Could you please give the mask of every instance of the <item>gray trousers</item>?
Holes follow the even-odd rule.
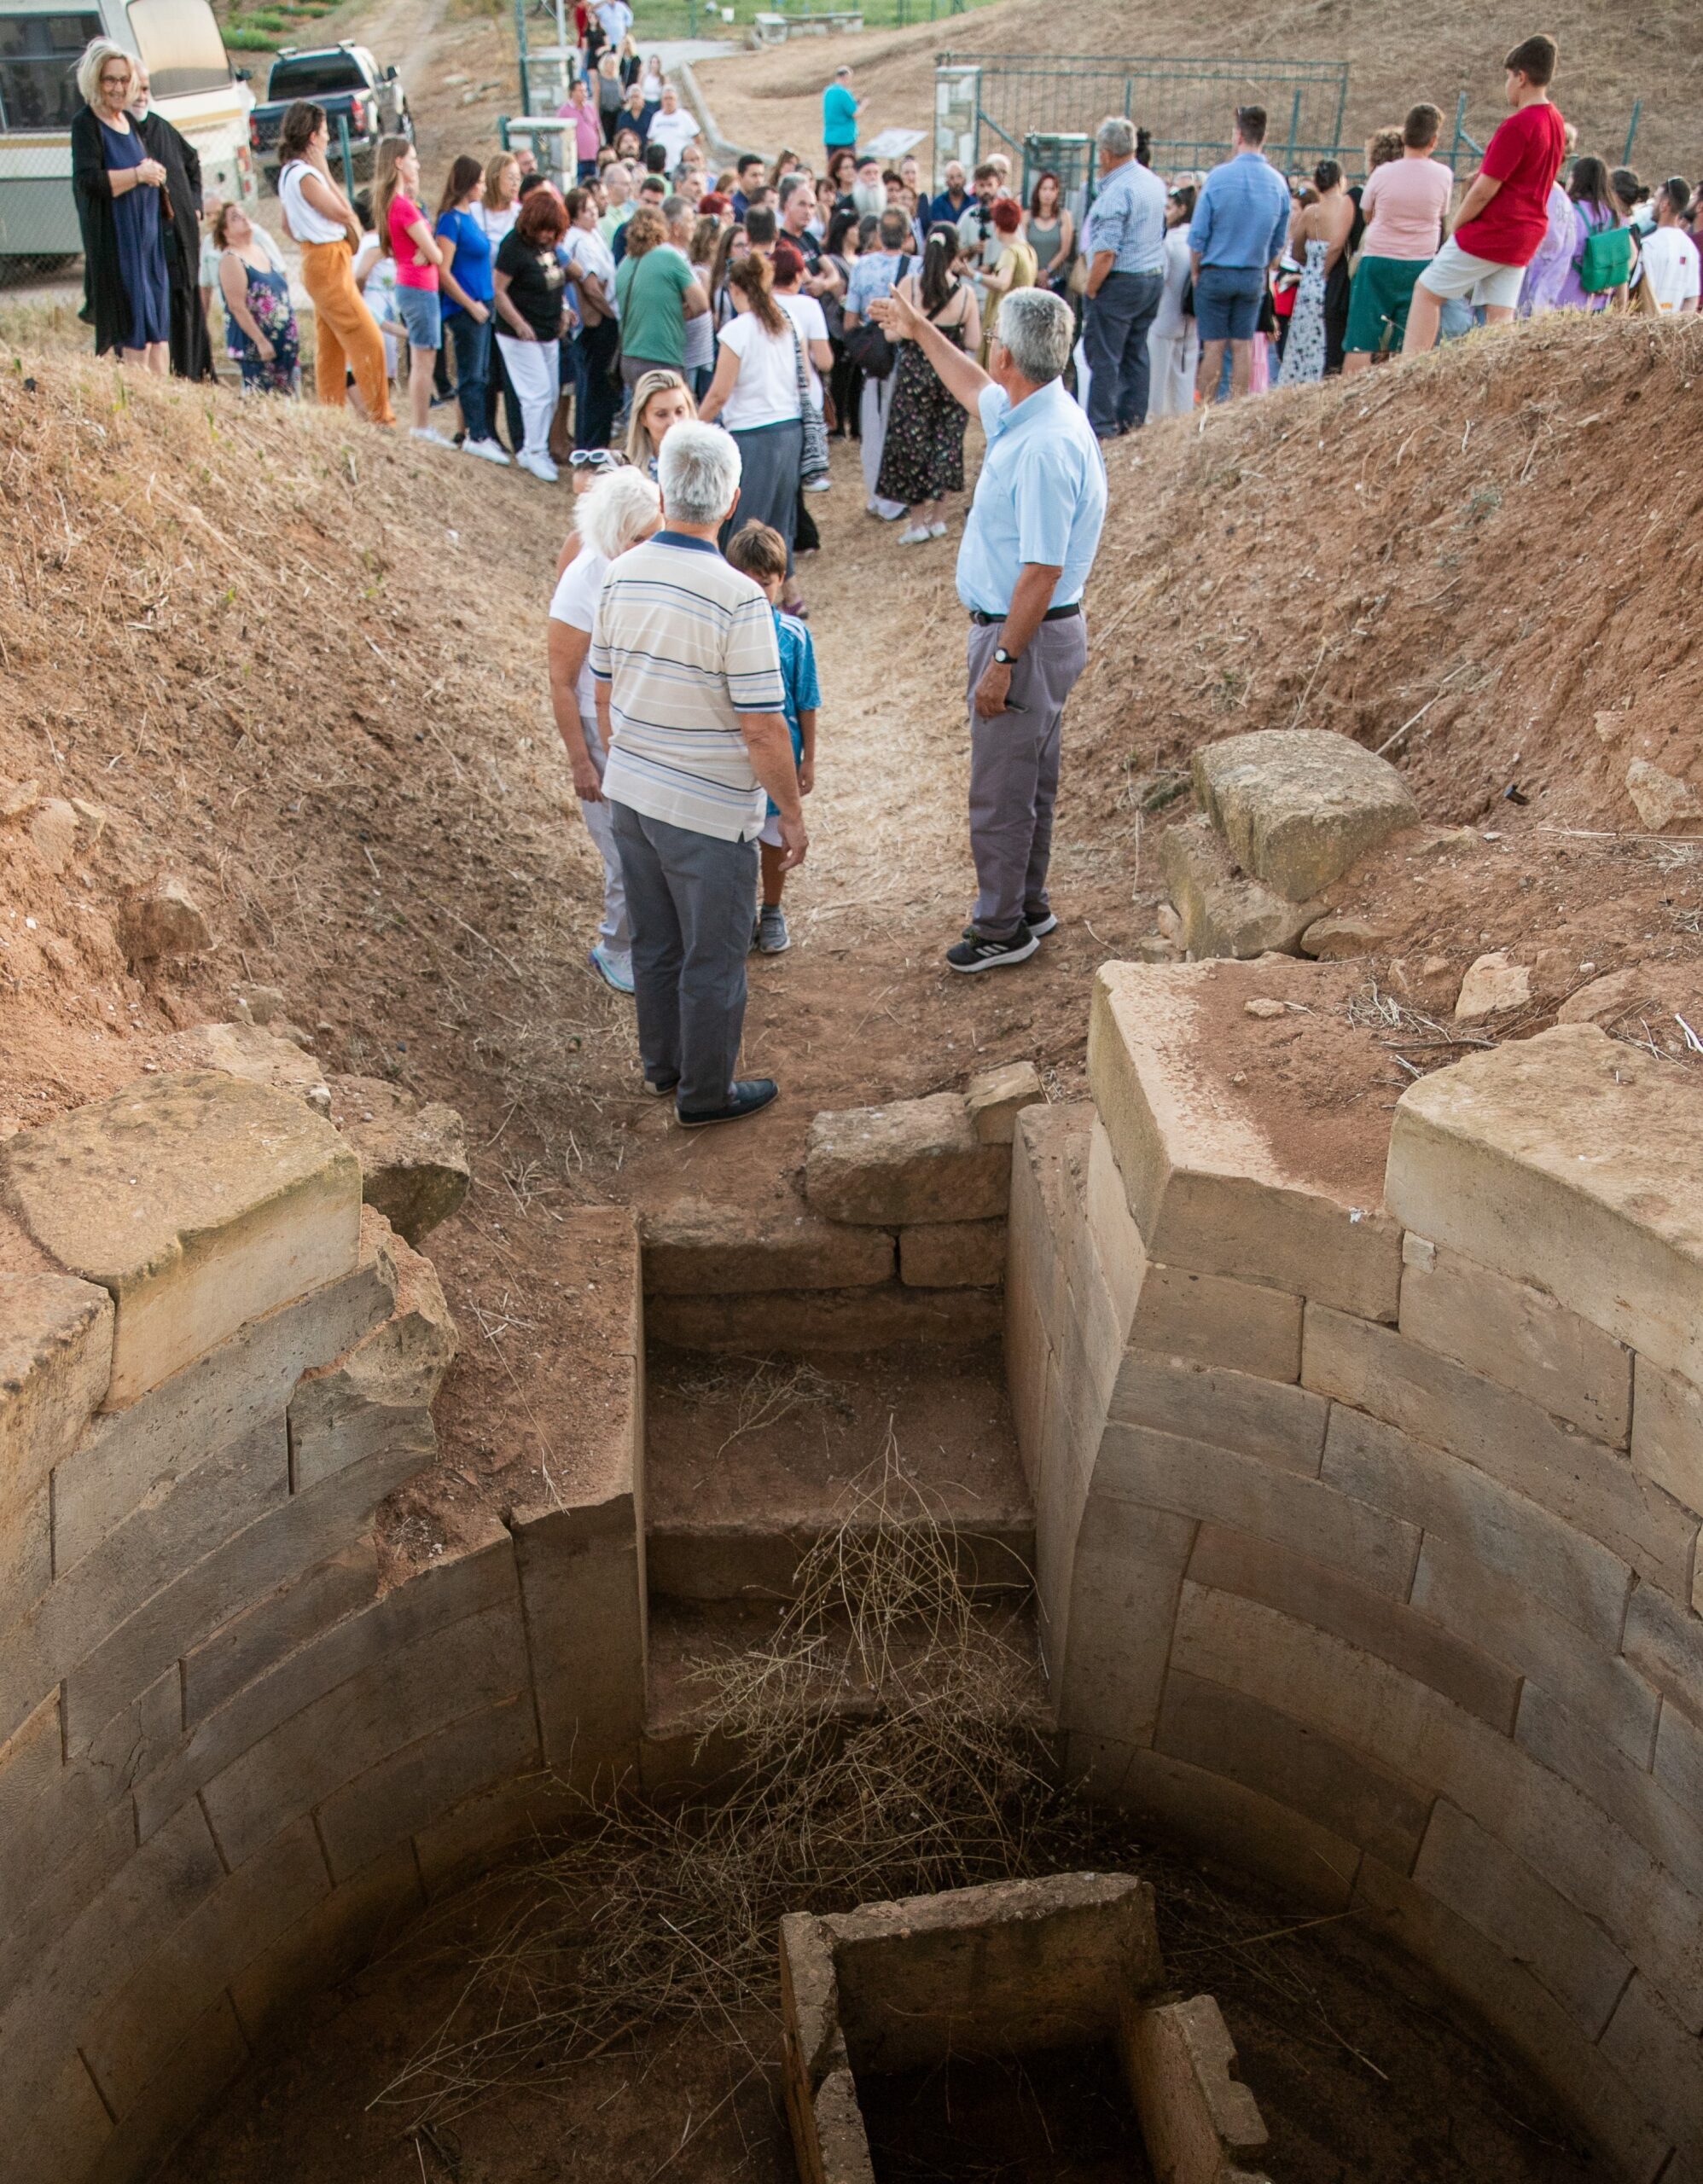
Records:
[[[1087,632],[1081,613],[1042,624],[1014,668],[1008,704],[1025,709],[982,719],[974,707],[974,689],[1003,638],[1003,626],[971,624],[967,651],[971,741],[970,833],[979,889],[973,921],[979,936],[1005,940],[1014,936],[1028,917],[1043,918],[1049,909],[1047,880],[1061,758],[1062,712],[1071,689],[1087,663]]]
[[[662,1085],[677,1082],[677,1105],[683,1112],[708,1112],[725,1107],[735,1072],[747,1000],[747,958],[751,942],[759,864],[758,843],[729,841],[677,828],[615,801],[611,805],[631,922],[639,1044],[645,1079]]]
[[[1162,273],[1113,272],[1107,276],[1096,295],[1086,300],[1083,339],[1090,373],[1089,399],[1090,421],[1097,433],[1140,427],[1147,420],[1150,395],[1150,365],[1147,340],[1164,293]]]

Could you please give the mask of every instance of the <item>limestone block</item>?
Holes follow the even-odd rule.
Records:
[[[1643,828],[1657,834],[1682,823],[1703,819],[1703,803],[1688,782],[1642,758],[1633,758],[1627,770],[1625,785]]]
[[[1293,903],[1319,894],[1366,852],[1420,819],[1417,805],[1398,770],[1349,739],[1325,730],[1255,730],[1197,749],[1192,763],[1197,800],[1226,839],[1239,864]]]
[[[1521,1692],[1515,1733],[1519,1741],[1543,1767],[1578,1790],[1694,1894],[1703,1897],[1703,1840],[1696,1826],[1697,1799],[1684,1804],[1654,1773],[1630,1759],[1589,1722],[1529,1682]]]
[[[1340,1836],[1402,1868],[1409,1867],[1424,1834],[1431,1804],[1430,1793],[1397,1772],[1276,1707],[1174,1666],[1165,1680],[1165,1699],[1154,1741],[1157,1750],[1208,1773],[1235,1781],[1317,1820]]]
[[[1541,1411],[1526,1399],[1386,1328],[1309,1304],[1304,1327],[1303,1384],[1462,1458],[1556,1515],[1681,1600],[1688,1598],[1699,1518],[1636,1472],[1627,1459]]]
[[[1007,1249],[1007,1227],[1003,1220],[933,1223],[901,1230],[898,1241],[899,1280],[906,1286],[932,1289],[997,1286],[1003,1281]]]
[[[52,1579],[51,1483],[44,1480],[31,1496],[19,1497],[0,1531],[0,1629],[41,1600]]]
[[[548,1773],[532,1772],[474,1791],[415,1830],[413,1845],[427,1893],[433,1899],[453,1890],[475,1871],[485,1872],[499,1858],[514,1850],[541,1850],[555,1841],[584,1817],[585,1808],[557,1778]]]
[[[1471,1023],[1479,1022],[1492,1015],[1526,1006],[1531,999],[1531,973],[1528,967],[1514,963],[1504,951],[1496,951],[1478,956],[1468,967],[1462,983],[1453,1012],[1455,1020]]]
[[[90,2175],[113,2135],[113,2123],[81,2055],[73,2050],[61,2059],[58,2068],[42,2082],[26,2082],[20,2072],[0,2081],[0,2134],[9,2146],[28,2146],[38,2175],[48,2179]]]
[[[1155,2007],[1132,2007],[1126,2014],[1121,2047],[1149,2164],[1160,2184],[1255,2184],[1244,2164],[1256,2158],[1269,2137],[1253,2095],[1237,2077],[1238,2057],[1221,2012],[1212,1997],[1201,1995]]]
[[[1558,1304],[1602,1328],[1660,1367],[1703,1382],[1703,1170],[1696,1159],[1703,1096],[1669,1065],[1585,1025],[1560,1025],[1533,1038],[1508,1043],[1415,1083],[1397,1103],[1385,1194],[1392,1214],[1417,1233],[1516,1281],[1540,1275]]]
[[[1046,1102],[1039,1074],[1032,1060],[1012,1062],[973,1077],[965,1090],[965,1109],[979,1143],[1008,1145],[1013,1142],[1017,1116],[1026,1108]]]
[[[1177,1602],[1196,1529],[1193,1519],[1103,1496],[1090,1499],[1078,1534],[1071,1580],[1068,1654],[1054,1687],[1060,1722],[1066,1731],[1107,1735],[1133,1746],[1150,1743],[1159,1711]]]
[[[601,1775],[606,1784],[633,1759],[642,1731],[645,1704],[646,1597],[638,1504],[629,1490],[595,1504],[517,1510],[512,1518],[544,1763],[576,1786],[587,1789]]]
[[[230,1995],[246,2036],[257,2053],[289,2038],[299,2030],[301,1999],[347,1978],[385,1946],[422,1906],[424,1899],[412,1846],[405,1843],[382,1855],[361,1873],[334,1889],[267,1949],[257,1955],[230,1982]]]
[[[103,1289],[66,1275],[0,1273],[0,1568],[53,1468],[76,1444],[104,1395],[111,1364],[113,1320],[112,1302]],[[0,1603],[0,1628],[12,1620],[6,1604]]]
[[[181,1663],[183,1722],[191,1729],[241,1689],[266,1674],[293,1650],[317,1637],[344,1618],[372,1604],[379,1593],[377,1542],[369,1535],[299,1574],[288,1577],[184,1653]]]
[[[206,918],[183,881],[169,876],[129,895],[122,906],[119,926],[119,938],[128,958],[134,963],[144,963],[162,958],[187,956],[203,952],[213,944]]]
[[[1632,1464],[1638,1473],[1694,1510],[1703,1511],[1703,1391],[1685,1376],[1665,1372],[1642,1356],[1635,1366],[1631,1447]],[[1693,1603],[1703,1602],[1703,1573],[1700,1573],[1700,1587]]]
[[[1253,1456],[1308,1477],[1316,1475],[1322,1461],[1328,1406],[1322,1397],[1305,1389],[1218,1368],[1132,1349],[1125,1354],[1110,1398],[1108,1417],[1114,1421],[1206,1443]]]
[[[1328,1427],[1322,1481],[1344,1496],[1455,1542],[1572,1622],[1607,1653],[1619,1647],[1633,1574],[1625,1562],[1555,1514],[1473,1467],[1341,1403],[1336,1405]]]
[[[1402,1334],[1515,1391],[1602,1443],[1625,1447],[1630,1428],[1632,1352],[1590,1321],[1562,1309],[1549,1293],[1528,1281],[1514,1281],[1409,1234],[1404,1240],[1404,1268],[1398,1323]]]
[[[895,1271],[894,1238],[882,1230],[828,1222],[804,1211],[754,1212],[743,1205],[689,1199],[642,1216],[642,1278],[648,1295],[735,1295],[755,1292],[853,1288],[892,1281]]]
[[[505,1699],[461,1717],[360,1774],[326,1799],[317,1819],[333,1879],[340,1883],[352,1877],[380,1853],[437,1820],[458,1801],[496,1781],[538,1769],[538,1727],[529,1688]]]
[[[355,1270],[359,1246],[359,1166],[328,1124],[283,1093],[206,1072],[151,1078],[0,1144],[0,1185],[36,1240],[69,1270],[108,1289],[117,1305],[108,1407],[120,1409],[216,1346],[245,1322]]]
[[[1149,1269],[1145,1246],[1130,1208],[1127,1192],[1106,1126],[1095,1116],[1084,1156],[1080,1143],[1072,1142],[1067,1150],[1067,1165],[1080,1205],[1081,1219],[1071,1224],[1070,1236],[1076,1247],[1070,1252],[1066,1275],[1074,1284],[1088,1280],[1105,1288],[1115,1323],[1132,1335]],[[1149,1342],[1143,1346],[1164,1349],[1163,1343]]]
[[[1044,1327],[1026,1288],[1007,1287],[1003,1345],[1005,1378],[1014,1428],[1025,1478],[1032,1494],[1037,1475],[1046,1402],[1046,1385],[1052,1354]]]
[[[646,1317],[653,1337],[678,1347],[720,1352],[804,1355],[864,1350],[897,1345],[979,1343],[998,1338],[1002,1324],[1001,1297],[996,1288],[921,1289],[893,1281],[856,1289],[755,1292],[746,1296],[664,1296],[654,1298]]]
[[[351,1349],[393,1311],[398,1281],[396,1241],[381,1217],[363,1209],[356,1270],[255,1320],[122,1411],[98,1415],[74,1451],[58,1465],[54,1476],[55,1565],[61,1575],[141,1504],[166,1490],[201,1461],[283,1411],[301,1374]]]
[[[321,1066],[292,1042],[250,1022],[240,1021],[201,1025],[177,1034],[166,1043],[164,1052],[170,1066],[178,1070],[219,1072],[282,1090],[328,1114],[332,1098]]]
[[[1302,1298],[1294,1293],[1228,1277],[1166,1266],[1147,1261],[1136,1313],[1130,1324],[1130,1342],[1143,1349],[1281,1383],[1293,1383],[1300,1377]]]
[[[943,1092],[932,1097],[835,1113],[820,1112],[811,1120],[805,1166],[805,1194],[814,1211],[828,1219],[877,1226],[1003,1217],[1007,1209],[1011,1155],[1008,1147],[979,1141],[960,1095]]]
[[[1474,1642],[1514,1669],[1597,1729],[1641,1767],[1651,1764],[1659,1699],[1655,1687],[1624,1659],[1594,1645],[1568,1620],[1452,1542],[1428,1535],[1422,1546],[1411,1598],[1414,1607],[1447,1630],[1472,1632]]]
[[[1331,914],[1315,921],[1300,937],[1301,954],[1316,960],[1330,961],[1352,960],[1386,948],[1394,936],[1389,927],[1372,919],[1350,914]]]
[[[1293,903],[1270,887],[1238,872],[1222,839],[1204,820],[1192,818],[1172,827],[1161,837],[1160,872],[1180,921],[1182,944],[1192,960],[1229,957],[1247,961],[1268,952],[1295,953],[1304,932],[1317,921],[1324,905],[1319,899]]]
[[[1263,1873],[1322,1912],[1347,1907],[1363,1854],[1359,1848],[1311,1817],[1262,1793],[1156,1751],[1132,1751],[1117,1793],[1118,1804],[1144,1819],[1156,1833],[1239,1871]]]
[[[131,2178],[154,2175],[194,2123],[213,2106],[221,2093],[247,2067],[251,2057],[228,1995],[222,1995],[196,2023],[130,2111],[119,2118],[90,2184],[125,2184]]]
[[[387,1217],[399,1235],[417,1248],[426,1234],[456,1211],[465,1199],[471,1181],[462,1118],[456,1109],[439,1101],[423,1102],[380,1078],[338,1077],[331,1085],[333,1118],[359,1157],[363,1198]]]
[[[1638,2104],[1690,2151],[1703,2144],[1703,2076],[1699,2073],[1697,2043],[1677,2021],[1648,1978],[1635,1974],[1599,2045],[1606,2061],[1623,2072],[1637,2089]]]
[[[1676,1604],[1659,1589],[1642,1585],[1636,1589],[1629,1603],[1622,1648],[1627,1661],[1662,1693],[1668,1705],[1676,1707],[1694,1723],[1703,1727],[1703,1617]]]
[[[392,1316],[332,1365],[307,1373],[288,1406],[293,1490],[299,1492],[351,1464],[411,1443],[424,1467],[436,1449],[430,1408],[457,1349],[456,1334],[435,1270],[428,1261],[398,1239],[393,1244],[398,1283]]]
[[[1186,1573],[1192,1583],[1262,1602],[1299,1621],[1307,1622],[1387,1662],[1508,1734],[1513,1728],[1522,1683],[1518,1671],[1413,1611],[1409,1606],[1369,1590],[1346,1573],[1307,1554],[1215,1524],[1201,1525]]]
[[[1125,1184],[1129,1205],[1150,1258],[1169,1266],[1274,1286],[1377,1321],[1396,1317],[1400,1271],[1400,1231],[1375,1206],[1355,1206],[1335,1197],[1328,1176],[1298,1174],[1274,1153],[1258,1126],[1201,1072],[1192,1034],[1211,966],[1155,971],[1110,963],[1096,974],[1090,1027],[1089,1072],[1097,1107]]]
[[[1703,1804],[1703,1730],[1700,1730],[1677,1707],[1664,1706],[1659,1726],[1654,1765],[1654,1779],[1672,1799],[1694,1815]]]

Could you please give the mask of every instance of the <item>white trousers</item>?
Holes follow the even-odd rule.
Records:
[[[1186,335],[1149,334],[1150,382],[1149,416],[1190,413],[1193,410],[1199,359],[1199,337],[1191,319]]]
[[[500,332],[496,339],[520,409],[524,436],[521,454],[548,458],[549,430],[554,417],[558,394],[560,346],[558,342],[529,342]]]
[[[607,802],[581,801],[579,807],[585,825],[602,859],[605,872],[604,909],[599,937],[602,944],[617,955],[631,954],[631,930],[627,909],[625,879],[613,831],[613,807]],[[582,711],[580,719],[587,749],[601,781],[606,770],[607,759],[595,715],[588,717]]]
[[[884,515],[894,519],[904,512],[905,504],[881,497],[876,492],[897,370],[886,380],[864,379],[860,404],[861,456],[867,500]]]

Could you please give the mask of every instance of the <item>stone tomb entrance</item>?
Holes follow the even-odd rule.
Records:
[[[782,1922],[786,2103],[802,2184],[884,2184],[904,2175],[982,2176],[993,2169],[1026,2178],[1158,2180],[1160,2184],[1264,2184],[1246,2164],[1268,2136],[1253,2095],[1237,2081],[1235,2049],[1212,1998],[1168,2001],[1150,1885],[1131,1876],[1080,1873],[948,1891],[825,1917],[794,1913]]]

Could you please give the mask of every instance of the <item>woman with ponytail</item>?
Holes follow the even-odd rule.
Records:
[[[753,252],[729,262],[725,278],[735,315],[719,332],[716,371],[699,412],[705,423],[720,420],[737,444],[742,463],[738,506],[724,531],[724,548],[735,522],[766,524],[780,533],[787,546],[788,577],[792,576],[803,447],[803,415],[809,376],[793,323],[773,297],[771,268],[765,258]]]
[[[941,505],[944,495],[963,491],[963,449],[968,413],[944,385],[917,342],[905,339],[899,343],[892,405],[876,490],[880,497],[909,505],[910,520],[898,543],[921,543],[946,531]],[[980,343],[980,320],[973,285],[957,275],[962,245],[956,227],[942,224],[929,235],[921,273],[907,275],[897,291],[959,349],[974,356]]]

